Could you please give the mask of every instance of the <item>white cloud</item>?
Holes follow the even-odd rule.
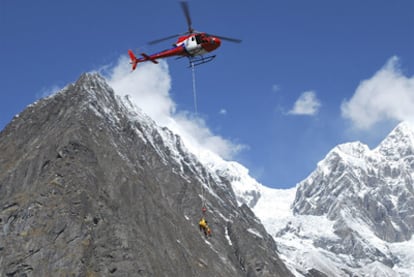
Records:
[[[351,120],[355,127],[361,129],[368,129],[378,122],[390,120],[407,121],[414,121],[414,76],[410,77],[404,76],[400,69],[399,60],[397,56],[392,56],[384,66],[369,79],[365,80],[360,83],[351,99],[343,102],[341,108],[343,117]]]
[[[237,153],[246,148],[246,146],[233,143],[232,142],[212,133],[210,129],[206,126],[205,121],[199,118],[194,118],[187,112],[182,112],[175,115],[174,116],[167,127],[180,135],[183,139],[188,147],[196,154],[201,154],[199,152],[203,149],[207,149],[226,159],[230,159]]]
[[[227,114],[227,110],[223,108],[221,110],[220,108],[219,114],[222,115],[226,115]]]
[[[36,98],[44,98],[54,94],[62,89],[62,88],[56,85],[51,85],[53,86],[47,87],[42,88],[40,92],[36,93]]]
[[[299,115],[316,115],[321,105],[320,101],[317,99],[316,94],[314,91],[304,91],[296,101],[293,107],[288,113],[288,114]]]
[[[118,62],[110,71],[110,75],[108,78],[109,85],[114,89],[117,94],[122,96],[129,95],[132,101],[160,125],[165,126],[168,122],[168,117],[175,113],[175,104],[171,98],[170,99],[169,91],[171,87],[171,78],[168,72],[168,66],[164,61],[157,65],[150,63],[139,64],[136,71],[132,72],[130,67],[129,60],[126,56],[122,56],[118,61]]]
[[[118,95],[122,96],[129,95],[132,101],[161,126],[167,127],[174,132],[180,135],[186,145],[196,154],[202,149],[206,149],[211,151],[226,159],[230,159],[241,150],[245,148],[243,145],[237,144],[212,133],[203,120],[186,111],[176,111],[176,104],[171,98],[169,92],[171,88],[171,78],[169,72],[167,63],[163,61],[156,65],[149,63],[139,64],[135,72],[131,72],[129,61],[126,56],[122,56],[114,67],[110,71],[107,78],[110,85]]]

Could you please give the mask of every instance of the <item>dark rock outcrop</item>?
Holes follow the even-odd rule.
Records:
[[[179,138],[168,130],[156,126],[154,122],[138,111],[133,111],[126,100],[120,100],[98,74],[85,74],[78,81],[52,96],[30,106],[12,121],[0,134],[0,276],[292,276],[279,258],[274,241],[247,207],[238,207],[230,184],[224,178],[219,182],[187,151]],[[199,231],[197,223],[201,214],[201,191],[204,187],[208,212],[207,217],[213,230],[213,236],[206,240]]]

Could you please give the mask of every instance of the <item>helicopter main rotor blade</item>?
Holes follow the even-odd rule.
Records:
[[[153,45],[164,41],[169,40],[171,39],[179,36],[183,34],[176,34],[166,37],[150,41],[151,42],[148,42],[149,45]]]
[[[186,18],[188,27],[188,31],[189,33],[193,33],[194,31],[192,27],[192,23],[189,10],[188,4],[189,3],[185,1],[181,1],[181,7],[183,11]]]
[[[217,35],[213,34],[208,34],[210,35],[218,38],[222,40],[224,40],[235,43],[241,43],[242,41],[242,40],[234,38],[233,38],[222,36]]]

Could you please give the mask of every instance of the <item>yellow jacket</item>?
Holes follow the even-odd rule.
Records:
[[[206,228],[207,226],[207,224],[204,218],[202,218],[199,222],[199,226],[203,228]]]

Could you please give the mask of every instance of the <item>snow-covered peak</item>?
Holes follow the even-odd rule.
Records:
[[[226,161],[218,157],[217,157],[213,163],[209,162],[207,166],[220,177],[225,179],[231,183],[234,192],[239,205],[245,204],[251,208],[254,207],[260,195],[263,186],[250,176],[247,168],[240,164],[236,162],[230,161]]]
[[[308,177],[297,185],[296,193],[290,211],[286,203],[275,204],[270,198],[280,201],[278,197],[273,195],[265,190],[261,190],[261,196],[254,209],[257,214],[278,243],[282,255],[291,266],[298,276],[304,276],[310,268],[314,268],[330,276],[347,276],[351,274],[367,276],[413,276],[408,273],[414,270],[412,263],[413,252],[408,250],[414,244],[414,223],[412,219],[414,215],[414,183],[413,126],[408,123],[401,123],[390,133],[378,147],[372,150],[366,145],[360,142],[344,143],[332,149]],[[270,213],[263,212],[259,207],[268,207],[274,205],[273,210],[286,210],[285,216],[274,212],[273,220]]]
[[[313,172],[309,178],[305,179],[306,180],[312,179],[312,176],[322,174],[326,176],[332,174],[333,171],[337,170],[341,170],[343,166],[348,165],[357,165],[361,168],[366,168],[366,160],[368,156],[372,156],[371,151],[368,146],[358,141],[357,142],[353,142],[341,144],[332,149],[326,156],[326,157],[317,164],[317,169]]]
[[[402,122],[383,140],[375,150],[383,155],[389,159],[397,160],[405,157],[414,155],[414,124],[407,122]]]
[[[412,170],[414,167],[414,128],[408,123],[401,123],[389,134],[377,148],[370,150],[367,145],[360,142],[347,143],[339,145],[332,149],[324,159],[318,163],[317,169],[298,185],[298,190],[295,201],[295,212],[299,213],[320,215],[328,213],[331,218],[340,215],[336,209],[341,209],[340,202],[356,201],[352,199],[355,199],[380,190],[386,191],[390,190],[390,185],[393,185],[393,190],[401,186],[405,187],[414,177]]]
[[[331,164],[330,161],[336,157],[341,159],[346,163],[361,165],[361,161],[368,159],[372,161],[373,159],[378,160],[384,159],[391,160],[397,160],[414,155],[414,124],[407,122],[402,122],[393,130],[390,133],[376,148],[372,150],[365,144],[359,141],[341,144],[332,149],[328,154],[325,159],[318,164],[321,167],[327,164]]]
[[[82,74],[80,78],[78,79],[74,85],[78,90],[78,91],[85,92],[91,96],[95,96],[95,95],[99,94],[103,96],[107,94],[108,93],[113,94],[114,93],[112,88],[108,85],[106,81],[99,73],[92,72],[90,73],[86,73]],[[104,93],[99,93],[101,92],[106,92]]]
[[[333,151],[335,151],[343,154],[344,158],[348,157],[352,159],[356,158],[357,159],[364,157],[369,150],[368,146],[358,141],[359,142],[355,142],[345,143],[337,146]]]

